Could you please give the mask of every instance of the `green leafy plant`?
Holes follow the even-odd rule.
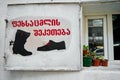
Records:
[[[88,50],[89,47],[87,45],[83,45],[83,50]]]
[[[96,55],[95,54],[94,59],[97,59],[104,60],[104,56],[100,55],[102,56],[98,56]]]
[[[102,56],[99,56],[99,59],[104,60],[104,56],[100,55]]]
[[[83,45],[83,56],[84,56],[88,55],[89,49],[88,51],[88,46],[87,45]]]

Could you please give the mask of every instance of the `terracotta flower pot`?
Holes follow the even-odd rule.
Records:
[[[108,66],[108,60],[106,59],[101,61],[103,67],[104,66]]]
[[[84,56],[89,52],[87,50],[83,50],[83,56]]]
[[[101,60],[99,59],[93,59],[93,66],[100,66]]]

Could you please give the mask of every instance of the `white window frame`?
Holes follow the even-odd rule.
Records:
[[[108,59],[108,51],[107,44],[108,46],[107,41],[107,25],[105,24],[107,24],[106,20],[106,16],[86,16],[85,23],[86,21],[85,27],[86,25],[85,32],[83,32],[87,35],[84,35],[88,46],[88,19],[97,19],[102,18],[103,20],[103,27],[104,41],[104,55],[105,59]]]
[[[108,56],[109,60],[114,60],[114,56],[113,43],[113,32],[112,19],[112,14],[107,14],[107,21],[108,29],[108,33],[107,33],[109,37],[108,38],[108,48],[109,58]]]

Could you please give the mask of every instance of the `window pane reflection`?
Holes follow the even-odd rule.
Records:
[[[103,19],[88,19],[88,33],[89,45],[89,49],[92,51],[96,52],[98,56],[99,55],[104,55],[104,51],[103,46],[104,42],[103,44],[104,40],[103,42]]]

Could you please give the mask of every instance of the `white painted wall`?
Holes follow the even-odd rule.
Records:
[[[0,0],[0,80],[118,80],[120,78],[119,74],[120,76],[120,67],[119,69],[120,64],[119,60],[116,64],[112,65],[112,63],[109,63],[109,67],[105,68],[101,67],[96,67],[84,68],[80,71],[72,72],[67,71],[69,72],[39,72],[35,71],[37,72],[29,71],[8,71],[4,70],[4,45],[5,29],[6,25],[4,20],[6,19],[7,7],[7,2],[4,0]],[[30,1],[37,2],[37,1],[40,2],[39,0],[22,0],[20,1],[26,3]],[[17,3],[15,2],[19,3],[19,1],[18,0],[14,1],[16,0],[9,0],[10,3]],[[117,67],[115,66],[118,65]],[[48,0],[44,0],[46,1]],[[119,62],[119,65],[118,64]]]

